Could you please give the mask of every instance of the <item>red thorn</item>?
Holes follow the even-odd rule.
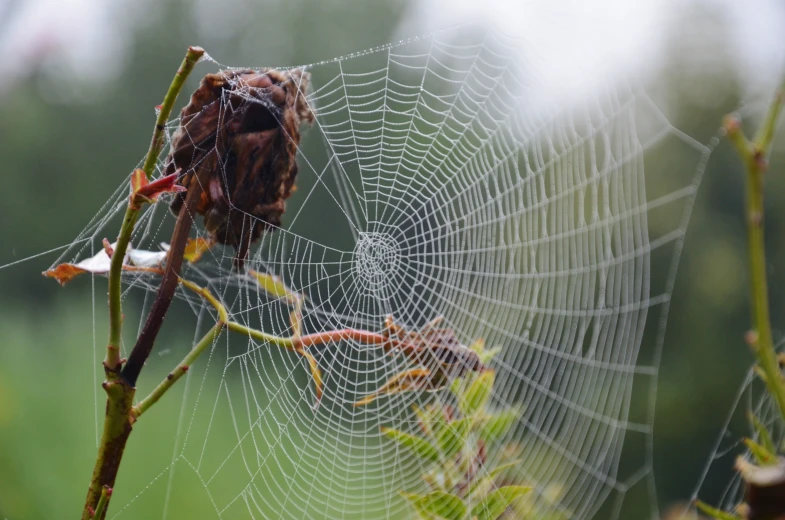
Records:
[[[181,370],[182,368],[183,372],[187,372],[189,370],[189,366],[187,365],[183,365],[182,367],[181,365]]]
[[[113,488],[108,486],[104,486],[104,487],[106,491],[106,496],[110,498],[113,492]]]

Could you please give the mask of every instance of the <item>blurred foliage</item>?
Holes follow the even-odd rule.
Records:
[[[3,224],[0,266],[64,244],[78,233],[141,158],[147,146],[156,106],[187,44],[202,44],[217,61],[231,65],[308,63],[389,42],[406,1],[345,1],[292,0],[253,7],[232,26],[215,31],[185,15],[193,7],[183,0],[150,4],[149,22],[139,27],[122,75],[111,81],[77,86],[90,93],[77,102],[58,103],[50,92],[66,86],[52,77],[34,74],[0,97],[0,149],[3,185],[0,191],[0,220]],[[80,507],[95,452],[95,412],[100,409],[92,331],[99,351],[105,336],[105,317],[99,311],[93,328],[89,279],[74,282],[65,295],[58,285],[39,276],[57,256],[50,254],[0,270],[0,328],[4,344],[0,350],[0,518],[57,518]],[[741,165],[727,144],[721,142],[709,161],[689,227],[674,292],[659,377],[655,423],[654,466],[660,503],[666,505],[687,498],[698,481],[737,390],[753,359],[741,339],[748,325]],[[739,90],[731,74],[702,76],[686,58],[691,50],[676,42],[666,53],[655,87],[669,103],[669,117],[673,125],[704,143],[717,133],[722,115],[739,106]],[[780,240],[785,224],[785,151],[781,136],[775,146],[767,181],[767,239],[775,341],[784,337],[785,240]],[[142,463],[124,466],[114,504],[130,503],[137,488],[122,483],[150,482],[155,478]],[[210,508],[179,487],[170,499],[178,504],[177,518],[197,517]],[[129,457],[171,458],[172,446],[144,442],[144,435],[131,440]],[[721,491],[733,472],[730,467],[708,475],[700,495],[707,501]],[[692,176],[695,168],[680,166],[676,156],[649,154],[646,167],[671,167],[675,174]],[[650,508],[631,493],[622,518],[642,517]],[[177,398],[162,400],[149,422],[179,413]],[[160,516],[163,502],[150,499],[136,517]],[[720,64],[729,62],[730,49],[718,45],[712,58]],[[103,306],[104,280],[96,279],[95,306]],[[199,70],[185,91],[194,89]],[[157,486],[153,492],[163,494],[167,486]],[[684,19],[684,33],[694,20]]]

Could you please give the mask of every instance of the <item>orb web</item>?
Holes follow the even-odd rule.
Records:
[[[492,363],[497,375],[491,406],[519,408],[522,415],[503,441],[523,453],[517,478],[532,486],[538,512],[550,518],[592,518],[602,506],[618,518],[628,491],[637,485],[653,496],[650,454],[652,412],[658,360],[674,276],[694,194],[710,150],[673,127],[642,89],[624,83],[597,88],[569,107],[538,104],[536,55],[527,44],[470,25],[307,66],[313,87],[306,97],[317,117],[298,150],[298,190],[288,202],[282,228],[265,234],[247,262],[249,268],[278,276],[303,297],[303,328],[310,333],[348,327],[381,331],[386,317],[413,329],[439,317],[467,344],[478,337],[502,350]],[[242,335],[224,333],[188,373],[178,394],[179,410],[163,434],[174,446],[170,459],[150,461],[146,483],[126,482],[114,497],[114,516],[133,517],[150,501],[173,519],[187,502],[220,518],[406,518],[413,514],[398,492],[422,490],[425,465],[379,435],[382,426],[414,431],[417,427],[412,405],[447,399],[443,392],[409,392],[381,397],[365,408],[352,404],[410,365],[403,355],[344,339],[313,351],[324,374],[324,394],[318,406],[306,362],[295,354]],[[250,275],[232,270],[233,249],[217,246],[184,269],[183,276],[208,288],[227,306],[231,319],[278,335],[292,334],[288,306],[261,290]],[[125,181],[60,259],[83,259],[114,233],[128,197]],[[168,237],[172,219],[163,203],[146,208],[133,235],[133,247],[154,249]],[[196,295],[180,290],[176,329],[194,330],[196,340],[215,322],[214,310]],[[145,311],[159,279],[146,273],[124,273],[126,310],[143,298]],[[647,169],[649,154],[677,147],[688,161],[669,171]],[[189,348],[185,338],[182,345],[158,346],[149,364],[169,365]],[[156,383],[155,375],[143,374],[139,386]],[[205,234],[198,218],[191,236]],[[504,450],[489,450],[489,457],[502,459]],[[141,421],[134,435],[145,436]],[[168,124],[170,135],[180,121]]]

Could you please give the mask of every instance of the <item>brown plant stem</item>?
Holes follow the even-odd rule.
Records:
[[[178,215],[171,240],[165,268],[156,296],[144,325],[121,373],[123,380],[131,386],[135,386],[139,375],[152,350],[156,338],[166,316],[178,284],[185,248],[195,212],[202,191],[199,183],[192,183],[185,197],[185,202]]]
[[[132,429],[131,409],[136,389],[119,376],[122,363],[120,352],[122,324],[121,282],[123,263],[139,211],[130,203],[123,218],[119,235],[113,252],[109,275],[108,289],[109,295],[110,332],[104,364],[106,380],[102,385],[107,394],[107,401],[102,435],[90,484],[82,512],[81,520],[101,520],[105,517],[107,508],[99,512],[98,507],[104,486],[113,487],[128,438]],[[188,76],[204,53],[200,47],[190,47],[169,87],[157,116],[153,135],[143,168],[148,178],[152,176],[154,167],[163,146],[165,125],[171,114],[175,102]]]

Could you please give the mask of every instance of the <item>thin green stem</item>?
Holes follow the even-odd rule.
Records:
[[[120,348],[122,325],[121,282],[123,262],[139,212],[129,204],[113,251],[108,281],[110,322],[110,330],[105,361],[106,382],[102,385],[107,394],[107,402],[103,431],[90,484],[82,512],[82,520],[102,520],[106,514],[106,509],[99,515],[93,515],[101,498],[104,486],[113,487],[128,438],[131,432],[133,419],[131,413],[136,388],[124,382],[120,375],[121,364]],[[198,47],[190,47],[167,92],[157,118],[152,140],[144,164],[145,173],[149,179],[152,175],[153,169],[163,146],[165,124],[187,77],[205,51]]]
[[[765,154],[769,153],[782,107],[785,95],[785,88],[781,87],[776,91],[775,96],[764,119],[763,123],[756,136],[754,142],[755,149],[761,151]]]
[[[750,269],[750,294],[753,329],[748,336],[748,341],[756,354],[760,371],[770,393],[777,402],[782,416],[785,421],[785,381],[781,373],[773,341],[770,317],[765,252],[764,229],[764,180],[766,163],[783,99],[779,92],[775,97],[754,144],[750,142],[743,134],[739,120],[731,115],[726,119],[724,125],[728,137],[737,150],[744,164],[746,172],[746,188],[745,215],[748,238],[748,250]]]
[[[219,320],[202,338],[183,359],[149,395],[132,408],[131,413],[136,420],[163,396],[188,370],[197,359],[217,338],[223,330],[225,324]]]
[[[109,340],[104,364],[107,380],[117,380],[121,364],[120,351],[122,324],[121,278],[123,262],[139,211],[133,209],[129,206],[126,211],[118,238],[113,250],[108,283],[110,325]]]
[[[202,57],[205,51],[200,47],[192,46],[189,47],[185,57],[173,79],[161,105],[157,116],[155,129],[143,167],[143,168],[149,180],[152,176],[154,167],[161,150],[164,144],[165,136],[164,132],[166,124],[169,118],[175,102],[187,78],[190,74],[196,64]]]
[[[96,504],[95,512],[93,516],[95,518],[100,518],[104,515],[110,499],[112,491],[112,488],[105,486],[102,489],[101,496],[97,505]]]
[[[112,257],[109,275],[109,298],[110,330],[106,358],[104,364],[108,380],[116,380],[119,376],[119,371],[121,363],[120,348],[122,326],[121,279],[123,262],[139,211],[129,204],[124,217]],[[186,79],[204,53],[203,49],[199,47],[189,47],[185,57],[173,79],[165,96],[157,117],[150,146],[147,153],[143,168],[147,177],[151,178],[155,165],[164,143],[164,134],[165,124],[171,114],[173,107]]]

